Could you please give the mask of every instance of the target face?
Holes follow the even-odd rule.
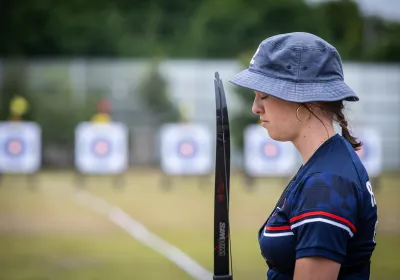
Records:
[[[23,155],[24,145],[25,147],[23,140],[19,138],[13,138],[6,141],[5,142],[5,152],[11,157],[17,157]]]
[[[271,141],[267,140],[261,143],[261,153],[263,157],[267,160],[274,160],[278,159],[280,155],[280,151],[279,147],[276,142]]]
[[[117,174],[123,172],[128,166],[128,133],[126,128],[123,124],[114,122],[108,123],[99,123],[83,122],[78,125],[75,132],[75,164],[77,168],[81,173],[90,174]]]
[[[93,151],[92,151],[94,155],[100,157],[100,158],[109,156],[111,151],[111,143],[106,139],[96,139],[93,141],[92,148],[93,146]]]
[[[180,157],[185,158],[194,158],[196,154],[196,142],[193,140],[183,140],[178,143],[178,149],[177,153]]]
[[[244,167],[247,174],[254,177],[271,176],[279,177],[291,175],[295,170],[297,162],[296,151],[293,145],[289,142],[278,142],[269,137],[267,130],[259,125],[251,125],[246,128],[244,135]]]
[[[382,171],[382,140],[379,132],[376,128],[370,127],[358,127],[355,131],[359,141],[363,142],[363,145],[360,150],[356,151],[356,152],[368,173],[369,177],[376,177],[380,175]]]
[[[204,126],[196,124],[166,124],[160,129],[161,152],[161,167],[164,173],[174,175],[190,175],[207,174],[213,171],[213,167],[212,154],[213,150],[212,141],[212,135],[208,128]]]
[[[5,173],[33,173],[39,171],[41,164],[41,129],[35,122],[0,122],[0,172]]]

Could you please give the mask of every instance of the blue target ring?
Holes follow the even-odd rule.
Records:
[[[179,157],[187,159],[195,157],[197,152],[197,147],[195,141],[194,141],[190,139],[186,140],[183,140],[177,143],[177,153]]]
[[[106,157],[110,155],[112,151],[111,150],[111,143],[106,139],[97,139],[93,141],[91,147],[92,147],[92,151],[94,155],[101,158]]]
[[[11,138],[6,141],[5,142],[5,154],[6,154],[11,157],[18,157],[23,155],[25,151],[25,147],[26,148],[23,140],[19,138],[15,137],[16,138]]]
[[[271,141],[267,140],[262,142],[260,147],[261,151],[262,157],[268,160],[273,160],[279,158],[280,154],[281,154],[280,147],[275,143]]]

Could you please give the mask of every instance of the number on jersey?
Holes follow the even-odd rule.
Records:
[[[371,204],[373,208],[376,204],[376,202],[374,194],[372,188],[372,186],[369,180],[366,184],[367,189],[371,196]]]
[[[375,238],[376,238],[377,226],[378,222],[377,220],[375,224],[374,231],[373,242],[376,243]]]

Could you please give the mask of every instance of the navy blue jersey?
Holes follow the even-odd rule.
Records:
[[[262,255],[269,265],[268,279],[281,280],[288,280],[293,278],[296,259],[315,256],[327,258],[340,263],[341,267],[338,280],[368,280],[370,275],[370,259],[375,246],[375,239],[377,219],[377,206],[368,175],[362,163],[350,144],[341,135],[337,134],[324,142],[304,166],[302,166],[286,188],[272,213],[259,231],[258,238]]]

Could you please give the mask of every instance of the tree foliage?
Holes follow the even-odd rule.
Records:
[[[261,0],[171,0],[167,1],[159,0],[138,1],[118,0],[79,1],[43,0],[37,1],[3,0],[0,9],[0,15],[2,19],[2,42],[0,46],[0,56],[19,56],[28,57],[61,55],[68,56],[148,57],[163,56],[174,58],[228,58],[237,57],[255,46],[264,38],[278,33],[296,31],[308,31],[325,38],[338,48],[344,60],[378,61],[400,61],[398,49],[400,34],[400,23],[386,22],[382,19],[366,17],[360,11],[354,1],[346,0],[326,2],[316,5],[309,5],[300,0],[265,1]]]
[[[31,96],[26,83],[27,82],[26,73],[26,64],[22,61],[17,61],[8,67],[4,69],[3,78],[2,84],[0,90],[0,121],[5,121],[10,119],[12,115],[10,108],[12,99],[17,96],[24,98],[29,104],[31,101]],[[33,107],[30,105],[28,111],[21,118],[28,121],[31,120],[35,112]]]
[[[174,122],[179,121],[179,112],[178,110],[171,100],[168,94],[168,85],[166,79],[161,75],[159,67],[160,61],[157,59],[150,64],[149,69],[145,72],[138,88],[138,92],[140,97],[140,102],[143,106],[143,109],[146,110],[146,115],[150,124],[154,123],[158,125],[169,122]]]

